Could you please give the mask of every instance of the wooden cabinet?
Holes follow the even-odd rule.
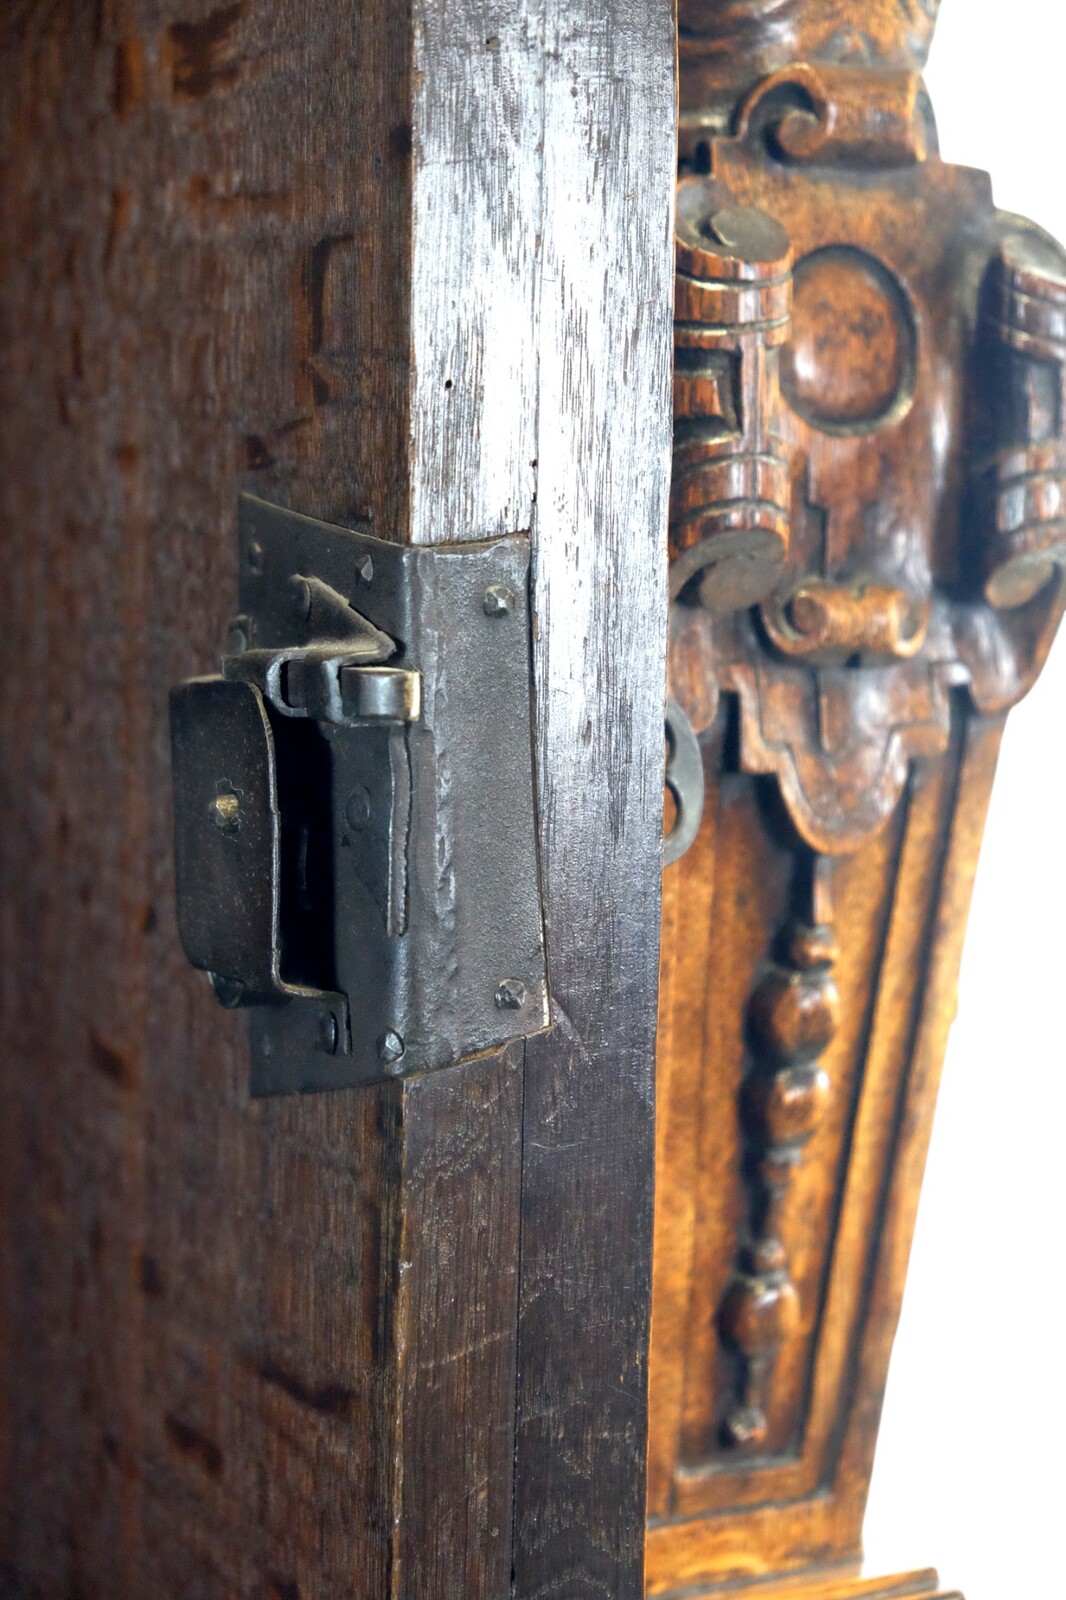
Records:
[[[0,496],[5,534],[0,651],[0,1592],[23,1600],[603,1600],[745,1591],[782,1600],[930,1597],[935,1575],[858,1579],[861,1520],[979,840],[1004,716],[1038,674],[1062,610],[1066,531],[1066,266],[1045,234],[995,210],[984,176],[941,163],[921,70],[937,7],[928,0],[681,0],[429,0],[10,0],[0,21]],[[355,1089],[252,1100],[246,1024],[182,958],[175,922],[168,694],[172,683],[214,670],[236,597],[239,493],[401,546],[456,547],[518,533],[529,538],[534,813],[551,1025],[499,1048]],[[667,689],[672,778],[692,847],[661,872]]]

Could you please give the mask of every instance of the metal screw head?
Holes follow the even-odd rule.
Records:
[[[501,1010],[519,1010],[526,1004],[527,991],[525,986],[519,979],[507,978],[500,981],[495,993],[495,1006]]]
[[[509,614],[513,607],[515,598],[513,594],[505,585],[491,585],[484,592],[482,607],[485,614],[490,617],[501,617]]]
[[[377,1050],[379,1057],[386,1067],[392,1067],[401,1060],[405,1052],[404,1040],[393,1030],[387,1030],[377,1041]]]
[[[229,792],[217,794],[209,803],[209,814],[215,826],[224,833],[233,834],[239,830],[241,821],[239,797],[235,794]]]
[[[263,572],[264,562],[263,548],[259,542],[253,540],[247,547],[246,558],[248,570],[257,576]]]
[[[338,1028],[336,1016],[330,1011],[324,1011],[319,1015],[317,1033],[317,1048],[328,1055],[335,1055],[338,1039]]]

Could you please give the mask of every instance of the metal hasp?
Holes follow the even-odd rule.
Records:
[[[208,972],[223,1005],[251,1007],[252,1093],[262,1095],[342,1088],[437,1068],[547,1028],[548,1004],[533,792],[528,537],[420,548],[396,545],[241,496],[239,615],[232,620],[221,676],[190,680],[171,692],[179,930],[189,961]]]

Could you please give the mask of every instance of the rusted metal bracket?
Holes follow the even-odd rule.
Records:
[[[252,1093],[261,1095],[341,1088],[440,1067],[547,1027],[548,1004],[533,795],[527,537],[423,548],[404,547],[309,519],[245,495],[240,502],[240,613],[232,622],[221,676],[190,680],[171,695],[179,928],[189,961],[208,972],[223,1005],[251,1007]]]

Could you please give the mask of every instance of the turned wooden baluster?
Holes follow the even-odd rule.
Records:
[[[766,1440],[765,1389],[773,1361],[782,1343],[796,1332],[799,1310],[783,1233],[782,1207],[793,1172],[821,1120],[831,1085],[820,1059],[836,1033],[840,1000],[831,974],[838,955],[832,924],[829,858],[801,859],[797,873],[807,879],[806,914],[791,921],[783,936],[781,957],[767,968],[752,996],[748,1019],[754,1062],[744,1093],[749,1145],[748,1158],[754,1174],[751,1239],[741,1252],[739,1266],[721,1306],[720,1321],[724,1337],[739,1351],[743,1366],[740,1393],[725,1422],[726,1439],[743,1448],[757,1448]]]

